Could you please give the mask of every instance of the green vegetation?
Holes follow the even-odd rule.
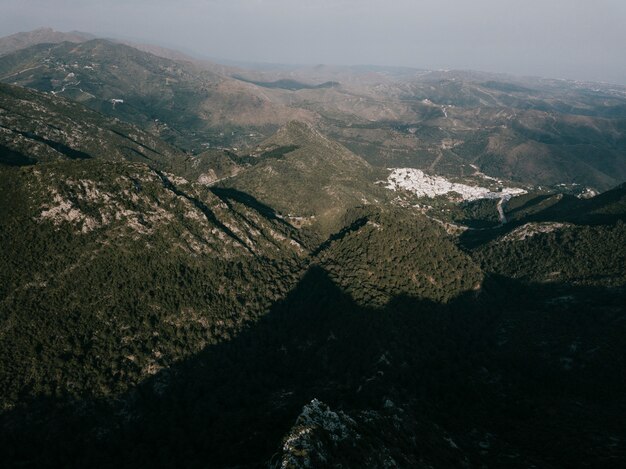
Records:
[[[423,216],[409,214],[401,209],[383,213],[360,209],[348,214],[353,220],[343,234],[322,247],[318,259],[335,283],[360,304],[379,306],[385,305],[395,297],[401,295],[445,303],[466,292],[481,289],[483,274],[467,255],[459,250],[450,236],[437,224]]]
[[[98,39],[79,43],[39,44],[0,57],[0,81],[25,86],[75,100],[101,113],[130,122],[195,155],[209,148],[253,148],[290,120],[314,121],[324,132],[375,166],[433,168],[443,176],[466,176],[472,163],[491,176],[530,184],[551,185],[570,181],[604,191],[626,180],[624,166],[626,103],[623,88],[600,84],[588,87],[575,83],[534,79],[517,79],[467,72],[434,72],[415,74],[390,69],[363,72],[356,69],[336,75],[315,69],[304,75],[278,70],[255,73],[238,71],[236,77],[225,77],[223,67],[159,57],[128,46]]]
[[[376,171],[365,161],[342,146],[324,136],[307,123],[291,122],[280,130],[271,138],[261,144],[262,152],[258,163],[248,170],[219,184],[224,187],[232,187],[252,195],[266,204],[291,217],[301,219],[321,235],[320,241],[341,228],[341,219],[349,208],[365,204],[374,204],[386,197],[385,192],[374,185]]]
[[[490,243],[477,251],[477,258],[487,271],[511,278],[522,279],[526,281],[568,283],[576,285],[618,287],[623,286],[626,282],[626,252],[623,247],[626,239],[626,225],[621,220],[614,225],[604,226],[591,226],[561,225],[557,223],[531,224],[524,225],[514,230],[501,239]]]
[[[0,81],[53,93],[81,103],[98,112],[136,125],[144,130],[152,132],[173,145],[195,153],[202,151],[207,143],[214,147],[235,145],[241,135],[248,134],[253,130],[263,134],[285,120],[276,121],[276,111],[265,118],[257,119],[250,125],[244,122],[234,122],[218,111],[219,107],[231,110],[237,109],[243,114],[261,110],[262,102],[255,96],[246,95],[235,88],[222,86],[222,77],[187,62],[181,63],[153,55],[128,46],[99,39],[95,39],[77,44],[65,42],[53,45],[37,45],[0,57]],[[21,73],[26,69],[35,71],[31,73]]]
[[[183,158],[183,153],[150,134],[136,127],[102,115],[86,108],[80,104],[61,98],[14,86],[0,84],[0,108],[2,112],[0,143],[3,149],[0,153],[0,163],[18,165],[72,159],[100,158],[110,160],[127,160],[166,166],[175,165],[177,160]]]
[[[0,445],[4,466],[55,466],[69,461],[76,466],[203,466],[262,465],[284,450],[280,446],[305,404],[318,397],[350,418],[351,439],[335,441],[318,429],[311,432],[319,455],[338,461],[358,461],[391,454],[399,461],[500,466],[514,447],[521,465],[558,459],[571,466],[603,456],[612,463],[621,457],[613,439],[624,437],[620,411],[626,390],[620,372],[623,367],[624,244],[626,229],[621,220],[622,188],[580,203],[588,209],[575,212],[595,225],[551,221],[552,232],[533,232],[525,219],[491,230],[496,239],[465,253],[437,222],[417,212],[383,203],[346,208],[336,222],[341,227],[320,244],[320,231],[292,228],[286,216],[248,194],[229,187],[209,187],[184,181],[140,163],[92,158],[1,169],[0,242],[10,248],[0,251],[0,384],[3,412],[0,416]],[[264,158],[245,172],[288,159],[302,150],[302,145],[280,158]],[[544,207],[544,218],[572,214],[557,203]],[[533,198],[512,202],[512,211],[527,205]],[[481,204],[461,211],[482,214]],[[493,449],[485,453],[485,437]]]
[[[20,169],[4,169],[1,174],[2,194],[0,233],[3,248],[0,258],[2,342],[0,353],[2,407],[13,406],[19,397],[45,395],[104,396],[124,391],[153,373],[213,343],[227,339],[267,309],[272,302],[284,295],[298,278],[301,260],[286,240],[300,238],[293,229],[248,203],[191,187],[173,190],[144,165],[90,161],[61,163]],[[220,207],[227,200],[229,208]]]
[[[126,46],[99,40],[36,46],[0,57],[0,80],[37,88],[0,84],[0,467],[292,467],[309,459],[314,466],[371,467],[620,467],[624,465],[626,370],[626,185],[585,200],[585,184],[605,189],[625,179],[623,99],[619,93],[590,93],[563,83],[510,82],[455,72],[401,73],[402,80],[327,82],[315,87],[284,78],[239,81],[201,69],[199,65],[163,59]],[[549,184],[566,179],[581,186],[539,188],[498,206],[498,199],[453,203],[445,195],[428,201],[385,189],[379,182],[397,164],[427,168],[465,181],[483,178],[475,166],[492,176]],[[242,143],[246,148],[217,148]]]

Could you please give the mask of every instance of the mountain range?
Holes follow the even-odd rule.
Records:
[[[236,467],[305,468],[328,467],[620,467],[626,460],[626,379],[626,89],[619,86],[469,72],[377,67],[222,66],[160,48],[43,29],[0,39],[0,335],[0,460],[3,467]]]

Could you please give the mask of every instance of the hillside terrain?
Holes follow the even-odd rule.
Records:
[[[68,99],[15,86],[0,84],[0,163],[10,166],[19,166],[45,162],[95,158],[111,161],[127,161],[144,163],[150,166],[205,185],[235,174],[254,163],[254,159],[242,157],[226,150],[210,149],[194,156],[165,142],[153,134],[131,124],[106,116]]]
[[[269,136],[277,127],[292,119],[312,119],[312,113],[271,103],[249,85],[218,75],[189,61],[176,61],[154,55],[126,45],[102,39],[95,39],[77,44],[65,42],[57,44],[40,44],[0,57],[0,81],[44,91],[80,102],[97,111],[137,125],[180,147],[197,152],[210,146],[221,146],[239,141],[244,142],[251,132]]]
[[[65,42],[78,43],[96,38],[89,34],[75,31],[71,32],[64,32],[56,31],[51,28],[39,28],[35,30],[27,32],[22,32],[0,38],[0,56],[4,55],[39,44],[55,44]]]
[[[63,160],[97,158],[112,160],[120,160],[159,161],[166,165],[183,158],[182,152],[165,143],[153,135],[134,126],[96,113],[75,102],[53,95],[44,94],[15,86],[0,84],[0,115],[2,119],[0,126],[0,147],[2,151],[0,162],[11,165],[26,165],[38,162],[49,162]]]
[[[79,101],[100,112],[131,122],[194,154],[215,146],[248,152],[292,119],[314,123],[321,131],[377,167],[411,167],[450,177],[464,177],[474,172],[474,166],[487,175],[524,184],[552,185],[571,182],[604,191],[626,180],[624,165],[626,121],[626,88],[620,86],[458,71],[434,72],[404,68],[360,67],[264,67],[249,70],[202,61],[160,48],[143,45],[131,47],[118,41],[85,38],[82,42],[38,43],[0,56],[0,81],[58,94]]]
[[[216,67],[170,51],[43,31],[0,39],[0,125],[0,372],[0,467],[428,468],[622,467],[626,461],[626,204],[626,92],[620,87],[466,72],[432,72],[401,68],[359,67]]]
[[[295,222],[301,225],[312,225],[326,236],[341,228],[339,224],[347,209],[355,206],[377,204],[387,195],[374,184],[378,172],[364,160],[337,143],[327,138],[309,124],[300,122],[290,122],[269,139],[261,143],[255,150],[257,163],[248,170],[221,182],[221,186],[235,188],[248,193],[286,214]]]
[[[149,168],[144,164],[92,160],[63,162],[2,170],[2,245],[7,246],[2,255],[2,385],[3,408],[15,401],[19,395],[46,392],[74,392],[105,396],[121,386],[126,387],[162,367],[220,337],[227,336],[264,310],[268,301],[285,293],[306,248],[296,230],[276,217],[271,210],[253,205]],[[231,277],[231,288],[218,287],[224,277]],[[60,360],[60,368],[46,366],[47,360]],[[75,358],[68,361],[61,359],[69,353]],[[260,283],[251,288],[250,279]],[[102,364],[110,370],[103,373]]]
[[[265,93],[274,100],[313,111],[321,116],[320,125],[324,132],[376,166],[417,168],[448,176],[463,176],[473,173],[472,164],[490,176],[528,183],[547,185],[572,182],[605,190],[622,182],[626,176],[623,172],[625,143],[626,91],[625,87],[534,79],[518,79],[514,77],[466,72],[426,72],[414,70],[340,69],[317,67],[311,70],[251,72],[245,78],[257,83],[278,83],[286,78],[311,85],[295,89],[266,89]],[[311,86],[331,82],[336,84],[329,87]]]

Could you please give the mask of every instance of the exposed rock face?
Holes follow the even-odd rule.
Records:
[[[334,412],[327,405],[314,398],[309,404],[305,405],[294,426],[286,438],[283,447],[283,454],[279,465],[275,466],[283,469],[320,467],[330,463],[330,453],[336,450],[339,444],[349,438],[354,444],[361,437],[355,430],[356,422],[342,411]]]
[[[381,409],[353,412],[335,411],[318,399],[314,399],[305,406],[293,426],[285,438],[280,453],[273,458],[268,465],[272,469],[303,469],[327,467],[340,468],[377,468],[384,469],[399,468],[470,467],[469,459],[462,449],[456,444],[453,438],[437,425],[417,422],[413,415],[398,407],[391,400],[387,399]]]
[[[526,239],[542,233],[549,233],[573,226],[567,223],[560,223],[552,222],[536,223],[527,223],[515,229],[502,238],[502,241],[523,241]]]

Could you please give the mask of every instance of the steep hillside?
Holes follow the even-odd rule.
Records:
[[[38,44],[0,57],[0,80],[28,86],[0,85],[0,467],[116,467],[315,468],[319,467],[426,468],[623,467],[626,460],[626,223],[626,185],[614,183],[624,177],[624,90],[484,74],[366,67],[263,68],[235,80],[186,61],[174,61],[105,40]],[[600,194],[594,188],[616,187]]]
[[[15,86],[0,84],[0,163],[12,165],[20,165],[68,159],[100,158],[110,160],[126,160],[146,162],[168,166],[185,157],[182,153],[151,134],[141,130],[135,126],[121,122],[90,110],[80,104],[58,96],[45,94]]]
[[[623,184],[613,189],[597,195],[577,189],[578,195],[574,196],[571,190],[563,188],[564,192],[544,191],[531,191],[508,200],[499,202],[483,200],[452,206],[446,203],[442,213],[430,212],[442,221],[451,221],[464,230],[459,241],[467,248],[477,247],[502,237],[510,238],[531,236],[538,233],[545,233],[579,227],[613,226],[626,220],[626,191]]]
[[[550,222],[533,223],[528,222],[489,243],[476,252],[486,271],[513,278],[539,282],[556,283],[567,283],[590,286],[623,287],[626,283],[626,254],[623,248],[626,237],[626,227],[622,221],[612,225],[580,226],[568,223]],[[575,299],[565,297],[566,301]]]
[[[294,118],[313,118],[312,114],[274,104],[255,91],[256,87],[223,77],[187,61],[178,62],[148,53],[123,44],[98,39],[81,43],[41,44],[0,57],[0,81],[32,88],[63,96],[83,103],[92,109],[137,125],[180,147],[198,152],[208,146],[228,146],[258,140],[270,134],[278,126]]]
[[[0,165],[19,166],[62,160],[95,158],[112,161],[126,160],[144,163],[153,168],[169,172],[192,181],[207,185],[223,178],[232,176],[251,165],[252,160],[225,150],[210,149],[196,155],[187,154],[166,143],[154,135],[135,126],[93,111],[80,104],[55,95],[51,95],[15,86],[0,84]]]
[[[326,236],[341,228],[340,221],[346,210],[351,207],[378,203],[387,194],[373,184],[377,173],[368,163],[342,146],[324,136],[310,125],[302,122],[291,122],[259,146],[256,151],[258,163],[248,170],[219,184],[225,187],[232,187],[251,194],[303,225],[313,226]]]
[[[360,208],[349,211],[345,220],[346,228],[334,235],[317,249],[317,260],[329,274],[330,278],[357,302],[364,305],[383,306],[399,295],[445,303],[467,292],[477,292],[482,288],[483,276],[481,269],[469,256],[457,247],[455,238],[447,233],[442,226],[422,215],[401,209],[383,210],[371,208]]]
[[[626,241],[626,190],[623,185],[614,189],[587,199],[580,199],[569,195],[559,194],[540,196],[527,195],[510,201],[507,207],[507,223],[496,227],[479,230],[468,230],[460,237],[465,246],[476,246],[474,253],[486,272],[492,273],[529,282],[560,283],[597,287],[622,288],[626,283],[626,253],[623,246]],[[572,296],[564,301],[576,301]]]
[[[626,221],[626,184],[622,184],[614,188],[599,194],[582,193],[577,196],[560,193],[545,195],[536,195],[530,194],[512,203],[508,206],[511,221],[561,221],[584,224],[606,224],[613,223],[620,219]]]
[[[88,159],[0,169],[0,243],[10,248],[0,251],[0,384],[3,411],[0,415],[0,458],[6,467],[71,465],[96,467],[171,466],[251,467],[355,462],[372,467],[464,466],[468,467],[582,466],[599,461],[610,466],[623,461],[624,357],[623,223],[579,227],[575,232],[512,236],[464,253],[439,224],[410,207],[369,206],[348,210],[337,224],[343,228],[317,246],[262,201],[237,189],[193,184],[142,164]],[[318,139],[309,128],[295,123],[288,135]],[[289,156],[280,145],[264,159],[280,161]],[[607,210],[622,199],[610,193],[601,205]],[[554,265],[564,272],[557,277],[541,276]],[[274,145],[294,142],[280,133]],[[241,175],[264,165],[263,159]],[[355,164],[348,153],[341,162]],[[600,251],[593,239],[605,242]]]
[[[285,294],[297,277],[302,256],[308,251],[296,230],[253,199],[210,190],[133,162],[69,161],[18,168],[0,168],[0,235],[3,248],[0,258],[0,343],[0,384],[3,408],[14,405],[19,398],[44,394],[107,395],[124,389],[210,343],[223,341],[261,314],[271,303]]]

